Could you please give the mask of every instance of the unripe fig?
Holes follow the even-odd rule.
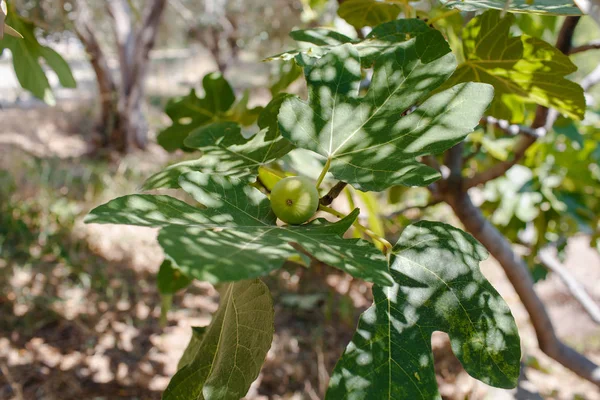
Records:
[[[281,221],[291,224],[302,224],[311,218],[317,210],[319,202],[319,194],[314,184],[310,179],[303,177],[287,177],[277,182],[272,189],[270,198],[272,210]]]

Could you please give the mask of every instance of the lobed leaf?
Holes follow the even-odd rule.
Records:
[[[394,249],[390,268],[395,284],[390,287],[373,286],[374,305],[362,314],[355,335],[335,367],[325,399],[441,399],[436,382],[430,336],[437,330],[449,333],[453,351],[470,375],[490,385],[505,388],[516,387],[520,365],[520,341],[516,325],[508,307],[502,298],[479,271],[478,263],[487,257],[487,252],[473,237],[456,228],[442,223],[423,221],[406,228]]]
[[[286,259],[300,252],[307,252],[320,261],[349,273],[356,277],[388,286],[391,282],[386,257],[367,241],[342,237],[358,216],[358,209],[340,221],[332,223],[319,219],[308,224],[296,226],[279,226],[275,224],[276,218],[265,195],[242,180],[218,175],[210,175],[195,171],[181,175],[179,185],[206,208],[195,208],[169,196],[133,195],[116,199],[91,211],[86,219],[88,223],[118,223],[162,227],[158,239],[167,257],[184,275],[213,283],[242,280],[264,275],[280,267]]]
[[[462,140],[476,125],[493,97],[492,87],[486,84],[470,83],[458,85],[428,98],[455,70],[455,59],[442,35],[419,20],[405,20],[382,25],[376,28],[365,42],[348,43],[332,47],[321,57],[303,61],[309,93],[307,102],[295,96],[284,100],[279,113],[279,124],[283,135],[298,147],[314,151],[332,162],[330,171],[335,178],[349,183],[358,189],[380,191],[394,185],[426,185],[438,179],[440,173],[417,161],[415,157],[442,152]],[[362,67],[373,66],[373,77],[368,91],[363,97],[359,96]]]
[[[517,123],[524,122],[524,101],[553,108],[573,118],[582,119],[585,109],[585,101],[582,87],[564,77],[577,69],[568,57],[551,45],[539,39],[525,35],[513,37],[509,33],[515,19],[514,15],[508,13],[503,19],[499,11],[488,11],[469,22],[463,32],[463,43],[465,62],[459,66],[443,87],[448,87],[458,83],[475,81],[487,83],[494,86],[496,93],[488,114]]]

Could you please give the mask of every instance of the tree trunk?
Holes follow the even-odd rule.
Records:
[[[92,26],[91,12],[85,2],[79,2],[77,15],[74,21],[75,32],[85,48],[96,76],[101,109],[100,120],[98,126],[98,130],[100,134],[99,146],[104,147],[109,147],[111,134],[115,128],[118,116],[117,111],[117,101],[118,97],[117,86],[113,78],[104,53],[93,31]]]
[[[147,125],[143,110],[145,89],[144,85],[150,51],[154,45],[161,17],[166,7],[166,0],[152,0],[147,3],[143,11],[141,26],[136,32],[133,28],[132,11],[127,0],[112,0],[107,3],[108,10],[114,21],[113,25],[118,49],[120,72],[119,100],[117,105],[118,115],[117,123],[111,137],[112,144],[120,151],[126,152],[132,148],[144,149],[148,144]]]
[[[122,152],[127,152],[134,148],[144,149],[148,142],[148,128],[144,114],[144,86],[150,51],[153,47],[162,15],[166,7],[166,0],[149,0],[144,7],[139,27],[136,31],[132,10],[127,0],[109,0],[106,4],[109,15],[112,17],[119,63],[119,85],[116,84],[111,72],[105,55],[92,29],[91,12],[84,1],[78,1],[78,15],[74,22],[76,32],[89,55],[92,66],[96,75],[101,105],[101,115],[100,130],[103,134],[101,145]]]

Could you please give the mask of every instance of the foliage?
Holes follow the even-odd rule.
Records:
[[[439,223],[423,221],[406,228],[392,252],[390,268],[395,284],[391,287],[373,286],[374,305],[361,316],[356,333],[333,372],[326,398],[380,399],[387,398],[412,399],[416,398],[431,399],[441,398],[437,389],[431,350],[431,335],[436,329],[449,333],[453,350],[469,374],[490,385],[509,388],[515,386],[519,375],[520,345],[516,326],[508,308],[500,296],[478,270],[478,263],[487,257],[487,251],[469,235],[453,227]]]
[[[204,97],[200,98],[196,95],[196,91],[192,89],[188,95],[184,97],[170,100],[166,107],[165,111],[172,121],[172,125],[159,133],[156,141],[168,151],[172,151],[181,148],[190,150],[184,145],[184,141],[193,130],[213,122],[222,121],[234,121],[246,125],[252,124],[257,118],[261,108],[247,109],[248,95],[244,95],[237,103],[232,89],[228,82],[218,73],[213,73],[205,76],[203,80]]]
[[[474,11],[490,9],[502,10],[506,9],[511,12],[528,13],[548,14],[557,15],[582,15],[581,11],[572,1],[566,0],[546,0],[542,1],[520,0],[514,0],[507,4],[504,0],[441,0],[446,6],[460,9],[466,11]]]
[[[296,98],[286,99],[282,104],[279,119],[283,135],[298,147],[308,149],[322,155],[331,165],[331,172],[335,178],[349,183],[358,189],[379,191],[396,184],[424,186],[440,178],[437,171],[416,161],[415,157],[444,151],[464,138],[476,125],[492,97],[491,86],[475,84],[459,85],[430,97],[430,93],[452,73],[456,64],[450,49],[440,33],[429,28],[421,20],[401,20],[381,25],[373,30],[364,42],[336,46],[320,59],[313,61],[297,56],[311,67],[304,70],[309,89],[308,103]],[[361,66],[373,66],[373,78],[368,91],[363,97],[357,97],[361,76]],[[399,119],[398,110],[409,110],[418,103],[417,109]]]
[[[55,101],[50,85],[40,61],[41,58],[57,75],[61,85],[67,88],[73,88],[77,86],[68,63],[55,51],[49,47],[41,45],[38,41],[34,32],[35,24],[20,17],[14,12],[0,14],[6,17],[6,22],[23,37],[4,35],[0,35],[0,56],[6,48],[11,51],[15,73],[22,87],[28,90],[35,96],[52,105]]]
[[[541,40],[524,34],[517,37],[511,37],[509,31],[515,20],[513,14],[508,14],[502,19],[499,11],[488,11],[472,19],[463,31],[463,46],[465,62],[458,67],[451,78],[447,81],[446,86],[452,86],[460,82],[478,81],[493,85],[496,93],[489,114],[495,117],[519,123],[525,120],[524,102],[552,107],[573,118],[582,119],[585,109],[585,101],[582,88],[564,77],[577,69],[568,57],[549,44]]]
[[[261,186],[267,170],[278,178],[294,172],[290,164],[276,162],[298,153],[304,157],[297,168],[305,171],[312,159],[322,168],[316,187],[338,180],[361,190],[381,190],[397,185],[427,185],[440,177],[437,171],[416,161],[416,157],[444,151],[462,140],[476,125],[492,98],[492,86],[479,83],[460,84],[432,94],[454,71],[456,61],[442,35],[420,20],[407,19],[376,26],[366,39],[358,42],[335,32],[321,29],[293,32],[294,39],[310,42],[317,47],[289,52],[277,57],[292,59],[304,70],[309,93],[307,102],[289,94],[278,94],[258,115],[259,132],[244,132],[236,121],[216,122],[232,105],[235,97],[222,77],[208,76],[224,90],[209,119],[205,112],[190,113],[190,103],[208,104],[216,98],[205,77],[206,98],[171,103],[171,117],[177,124],[182,117],[196,118],[191,126],[179,127],[178,140],[187,150],[200,150],[201,157],[176,164],[148,179],[144,189],[182,189],[197,202],[194,206],[164,194],[135,194],[117,198],[90,211],[86,223],[115,223],[159,227],[158,241],[166,254],[159,281],[167,295],[186,285],[188,277],[221,285],[221,306],[208,329],[196,331],[165,394],[165,398],[240,398],[257,374],[269,344],[273,309],[253,309],[254,301],[238,301],[245,296],[248,285],[264,285],[254,278],[267,275],[298,254],[374,283],[375,306],[363,316],[356,335],[334,373],[328,397],[372,398],[375,393],[414,399],[413,391],[437,395],[429,337],[436,328],[451,333],[457,354],[472,375],[494,386],[511,387],[517,383],[520,355],[518,333],[506,304],[477,270],[486,253],[474,239],[459,230],[443,224],[423,222],[407,228],[393,250],[385,239],[358,223],[358,208],[347,215],[321,204],[320,210],[340,218],[336,223],[318,217],[302,225],[286,225],[275,219],[269,199],[271,185]],[[370,68],[374,71],[367,92],[359,96],[362,75]],[[361,195],[370,212],[378,212],[370,193]],[[353,226],[359,238],[342,237]],[[405,350],[419,363],[406,365]],[[240,322],[236,310],[243,305],[245,322]],[[384,234],[381,225],[371,218],[373,229]],[[369,332],[375,324],[389,329]],[[393,378],[394,386],[376,384]],[[399,321],[414,322],[403,330]],[[264,339],[262,344],[240,342]],[[365,233],[374,243],[360,238]]]
[[[179,370],[172,379],[163,396],[165,400],[177,399],[236,400],[242,398],[258,375],[263,361],[271,344],[274,328],[272,300],[267,286],[258,279],[227,284],[220,289],[221,303],[209,326],[205,328],[193,328],[193,334],[189,344],[178,366]]]
[[[365,0],[347,0],[340,4],[338,11],[338,15],[356,28],[362,28],[366,26],[376,26],[382,23],[396,19],[401,11],[401,7],[395,2],[391,1]]]

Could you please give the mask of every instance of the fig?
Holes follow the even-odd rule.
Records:
[[[314,184],[310,179],[303,177],[287,177],[277,182],[273,187],[270,198],[272,210],[280,220],[289,224],[301,224],[307,221],[314,215],[317,210],[319,202],[319,194]]]

